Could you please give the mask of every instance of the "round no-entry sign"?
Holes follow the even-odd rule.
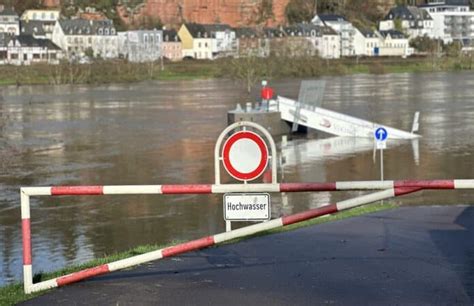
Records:
[[[253,180],[260,176],[264,171],[267,165],[268,157],[268,149],[263,139],[256,133],[248,131],[240,131],[230,136],[224,144],[222,153],[223,163],[225,168],[230,175],[236,179],[242,181]]]

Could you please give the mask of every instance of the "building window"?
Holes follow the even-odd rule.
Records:
[[[33,59],[40,59],[40,54],[36,53],[33,54]]]
[[[11,59],[16,59],[14,60],[18,59],[18,54],[16,53],[11,53],[10,56]]]

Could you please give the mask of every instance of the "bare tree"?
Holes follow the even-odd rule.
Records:
[[[246,56],[248,57],[232,59],[230,62],[229,68],[231,77],[241,82],[246,89],[249,94],[252,88],[255,85],[264,78],[268,77],[270,72],[267,64],[265,60],[261,58],[254,56]]]

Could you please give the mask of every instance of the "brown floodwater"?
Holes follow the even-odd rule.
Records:
[[[257,90],[248,97],[237,83],[226,80],[200,80],[196,81],[151,82],[97,86],[30,86],[0,87],[0,286],[21,279],[22,268],[19,193],[20,186],[173,184],[214,183],[213,150],[217,136],[226,126],[226,112],[238,103],[257,99]],[[474,124],[474,73],[427,73],[422,74],[366,75],[327,77],[323,107],[410,131],[414,111],[421,111],[421,139],[416,142],[406,141],[390,142],[384,153],[385,179],[457,179],[474,178]],[[224,231],[221,195],[138,195],[132,196],[32,197],[33,272],[50,271],[143,244],[162,244],[177,240],[186,240]],[[378,156],[374,159],[372,140],[330,137],[311,132],[291,137],[282,151],[283,162],[279,170],[281,180],[287,182],[362,180],[378,180],[380,176]],[[323,193],[272,194],[272,215],[276,217],[347,198],[360,193]],[[396,202],[404,205],[474,203],[474,191],[425,191],[413,195],[397,198]],[[300,79],[271,82],[277,93],[293,98],[297,96]]]

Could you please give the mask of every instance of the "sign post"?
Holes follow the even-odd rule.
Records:
[[[388,133],[386,129],[382,127],[380,127],[375,130],[374,135],[376,142],[377,149],[380,149],[380,161],[381,181],[385,180],[384,179],[383,158],[383,151],[386,147],[386,141],[388,137]]]
[[[227,192],[223,198],[223,205],[224,217],[226,224],[226,231],[231,231],[231,221],[268,221],[271,217],[271,208],[270,195],[267,193],[261,193],[257,187],[247,183],[256,179],[263,175],[266,171],[267,166],[271,165],[271,185],[277,184],[277,168],[276,147],[273,139],[268,131],[258,124],[251,122],[240,121],[233,124],[222,131],[216,143],[215,150],[215,174],[216,186],[221,185],[220,174],[220,164],[222,161],[223,166],[229,175],[235,179],[243,182],[247,187],[248,192],[242,193]]]

